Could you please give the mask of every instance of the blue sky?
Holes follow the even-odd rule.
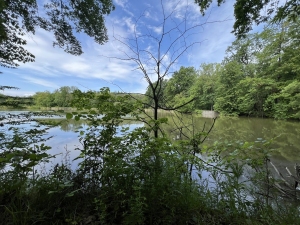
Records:
[[[170,72],[166,78],[171,78],[173,72],[177,70],[182,66],[194,66],[197,70],[201,63],[221,62],[225,54],[225,49],[236,39],[231,33],[234,21],[233,10],[234,0],[229,0],[220,7],[212,5],[204,17],[200,13],[199,7],[194,4],[194,0],[162,0],[165,17],[170,16],[163,25],[163,12],[160,0],[143,1],[139,0],[113,0],[117,9],[105,18],[109,36],[109,41],[103,45],[96,44],[93,39],[83,34],[77,34],[85,53],[80,56],[73,56],[56,47],[52,47],[53,34],[38,29],[35,35],[26,36],[28,43],[26,48],[36,56],[36,61],[32,63],[21,64],[17,69],[11,69],[1,68],[0,83],[2,85],[19,87],[19,90],[4,90],[2,94],[25,96],[31,95],[38,91],[53,91],[62,86],[76,86],[83,90],[91,89],[98,90],[103,87],[110,87],[112,91],[119,91],[145,93],[147,83],[142,72],[137,68],[137,64],[131,60],[124,60],[137,57],[128,47],[136,51],[135,37],[138,37],[138,45],[140,52],[140,60],[153,81],[156,76],[152,73],[156,62],[150,57],[150,53],[156,58],[158,54],[158,44],[154,38],[160,38],[163,33],[169,33],[163,39],[160,52],[163,57],[162,62],[166,67],[171,63]],[[177,39],[185,30],[194,27],[190,31],[185,33],[185,38]]]

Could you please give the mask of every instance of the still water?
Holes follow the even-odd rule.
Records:
[[[241,117],[239,118],[218,118],[211,132],[207,138],[204,144],[209,145],[213,144],[215,141],[222,142],[229,142],[233,143],[240,142],[253,142],[259,139],[262,140],[271,141],[272,143],[269,148],[272,149],[272,154],[271,161],[276,165],[279,170],[286,172],[285,167],[287,167],[293,172],[295,163],[300,163],[300,122],[296,121],[287,121],[262,118],[255,118]],[[180,125],[193,124],[194,129],[202,130],[204,125],[206,132],[214,120],[207,118],[194,118],[193,120],[187,119]],[[172,129],[169,125],[170,132]],[[178,122],[174,122],[179,126]]]
[[[204,144],[209,145],[216,141],[229,141],[233,142],[237,141],[248,142],[254,141],[258,138],[266,140],[274,139],[271,148],[275,149],[272,156],[272,161],[276,163],[279,167],[283,167],[288,166],[291,170],[295,163],[300,163],[300,122],[294,121],[281,121],[272,119],[250,118],[218,118],[211,132],[207,138]],[[75,158],[79,155],[79,151],[74,150],[77,148],[82,148],[82,144],[80,143],[78,130],[83,130],[87,128],[86,121],[67,120],[63,118],[52,118],[51,120],[58,122],[57,126],[48,130],[48,135],[54,137],[44,143],[52,148],[48,153],[57,155],[52,163],[54,164],[63,161],[67,158],[71,160]],[[174,139],[178,138],[180,130],[188,136],[197,131],[208,131],[213,121],[211,118],[189,117],[179,118],[173,115],[164,115],[168,120],[169,125],[166,125],[162,128]],[[132,122],[129,124],[123,124],[131,129],[144,126],[144,124],[139,122]],[[37,125],[33,122],[26,125],[28,127]],[[78,163],[72,163],[74,169]],[[6,127],[2,127],[2,131],[8,128],[7,124]],[[2,115],[6,112],[0,112]]]

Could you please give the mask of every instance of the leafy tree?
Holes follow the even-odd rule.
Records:
[[[0,95],[0,106],[8,107],[13,108],[23,108],[25,106],[29,106],[33,104],[33,100],[32,97],[21,97],[9,96],[1,94]]]
[[[277,85],[275,81],[271,79],[265,78],[254,78],[246,77],[246,79],[241,80],[238,85],[239,88],[237,92],[238,100],[237,98],[238,110],[239,114],[257,116],[261,116],[261,117],[265,116],[265,103],[269,95],[273,94],[273,93],[278,91]]]
[[[294,81],[290,83],[281,90],[280,93],[275,96],[277,101],[277,102],[274,106],[274,116],[275,118],[284,119],[290,119],[288,118],[295,119],[300,119],[300,83],[298,80],[294,80]]]
[[[182,99],[182,97],[189,97],[189,95],[188,91],[195,81],[197,77],[197,72],[194,67],[181,67],[179,71],[176,71],[173,75],[168,81],[165,90],[165,96],[167,101],[173,106],[178,105],[177,103],[178,103],[176,99]],[[180,95],[180,98],[175,96]]]
[[[258,54],[259,64],[259,72],[260,76],[271,77],[279,82],[284,82],[295,79],[299,79],[299,72],[300,53],[299,43],[300,34],[299,36],[300,28],[299,30],[300,20],[292,23],[286,22],[278,26],[274,26],[269,28],[265,30],[260,34],[262,38],[266,40],[266,44],[262,52]]]
[[[196,72],[195,68],[191,67],[181,67],[179,71],[176,71],[173,75],[169,80],[167,84],[166,91],[168,94],[168,95],[172,97],[183,92],[187,92],[187,91],[191,85],[195,80],[197,76],[197,72]]]
[[[243,72],[241,64],[238,63],[234,61],[233,61],[226,64],[225,65],[219,77],[217,90],[216,93],[216,102],[214,108],[218,111],[222,113],[231,115],[234,114],[238,114],[237,93],[239,89],[238,83],[243,79]]]
[[[214,109],[213,108],[213,107],[215,100],[215,94],[217,86],[217,82],[219,74],[221,70],[221,64],[201,64],[199,72],[198,71],[199,75],[193,85],[191,86],[190,91],[191,96],[195,99],[192,103],[193,107],[193,109],[208,110]]]
[[[259,24],[267,21],[274,22],[278,22],[282,21],[286,19],[294,21],[299,18],[300,12],[300,4],[299,0],[289,0],[284,2],[282,6],[278,6],[278,0],[237,0],[234,5],[234,13],[236,20],[233,27],[233,33],[239,37],[243,36],[251,30],[253,23]],[[200,6],[200,10],[203,15],[208,7],[209,7],[213,0],[195,0],[195,3]],[[217,0],[218,7],[219,6],[226,1],[224,0]],[[264,7],[267,7],[266,14],[263,15]]]
[[[50,107],[54,106],[55,102],[54,104],[54,94],[53,94],[48,91],[44,91],[46,92],[39,92],[35,93],[35,95],[33,96],[35,104],[35,105],[43,107]]]
[[[226,62],[235,61],[242,65],[243,71],[245,75],[245,76],[254,77],[257,72],[257,54],[259,54],[263,49],[265,45],[264,41],[260,36],[260,35],[256,33],[254,34],[249,34],[242,38],[237,39],[228,47],[226,51],[226,55],[224,59],[225,64]]]
[[[264,40],[264,48],[257,56],[257,77],[272,79],[276,83],[276,87],[272,93],[267,98],[264,105],[265,114],[271,117],[280,118],[292,118],[294,113],[288,105],[291,100],[290,98],[292,93],[291,88],[299,78],[300,74],[300,70],[299,66],[300,60],[299,53],[300,55],[299,42],[299,19],[295,22],[289,22],[287,21],[277,26],[271,26],[266,29],[259,35],[262,40]],[[289,85],[293,82],[292,86]]]
[[[69,107],[72,101],[72,93],[78,88],[74,87],[64,86],[58,89],[54,92],[54,102],[58,105],[56,106],[63,107]]]
[[[62,47],[65,52],[75,55],[83,54],[80,42],[75,36],[75,32],[83,32],[92,37],[97,43],[102,44],[108,40],[104,16],[110,13],[115,8],[111,0],[91,0],[87,1],[75,0],[51,0],[46,2],[42,8],[43,1],[31,0],[0,1],[0,66],[10,67],[14,67],[18,66],[17,62],[30,62],[34,61],[34,56],[22,47],[27,44],[23,37],[27,33],[35,33],[36,28],[41,28],[54,33],[55,39],[52,45]],[[43,12],[40,11],[43,7]]]
[[[229,70],[226,71],[220,77],[217,90],[217,96],[215,108],[224,113],[229,114],[265,116],[279,118],[297,118],[296,114],[289,104],[292,102],[297,102],[297,98],[295,86],[299,78],[300,73],[299,66],[300,61],[299,36],[299,20],[291,22],[285,21],[278,25],[269,25],[260,33],[254,34],[250,34],[233,42],[231,46],[227,49],[227,55],[223,63]],[[228,73],[231,69],[236,71],[241,70],[240,74],[237,78],[234,74],[238,73]],[[225,83],[231,89],[225,88]],[[234,70],[236,66],[241,69]],[[296,110],[298,108],[292,107]]]

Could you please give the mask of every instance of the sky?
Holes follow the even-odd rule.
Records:
[[[148,85],[143,73],[134,59],[138,59],[152,81],[155,81],[156,77],[154,70],[156,65],[156,60],[160,54],[161,64],[160,72],[164,73],[168,67],[166,78],[170,78],[173,72],[177,71],[182,66],[194,66],[197,70],[202,63],[210,63],[221,62],[225,55],[226,48],[235,40],[235,36],[231,33],[234,21],[233,8],[234,0],[229,0],[219,7],[214,4],[207,10],[205,16],[201,15],[199,7],[191,0],[153,0],[149,1],[133,0],[114,0],[116,9],[106,17],[106,26],[108,31],[109,41],[103,45],[96,44],[91,37],[81,33],[77,35],[82,45],[84,53],[78,57],[66,53],[61,49],[52,45],[54,39],[53,34],[37,28],[35,35],[26,36],[27,44],[26,49],[35,55],[35,62],[22,64],[16,69],[1,68],[0,85],[19,87],[18,91],[13,89],[1,91],[2,94],[17,96],[29,96],[40,91],[53,91],[63,86],[75,86],[83,90],[98,90],[104,87],[108,87],[113,91],[137,93],[144,93]]]

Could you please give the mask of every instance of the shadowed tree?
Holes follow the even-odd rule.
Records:
[[[63,48],[65,52],[75,55],[79,55],[83,53],[80,42],[76,37],[74,33],[82,32],[93,38],[97,43],[101,44],[105,43],[108,39],[104,16],[110,13],[115,8],[111,0],[90,0],[86,1],[76,0],[51,0],[47,1],[35,0],[9,0],[0,2],[0,66],[15,68],[20,61],[24,63],[34,61],[34,55],[27,51],[24,47],[26,44],[24,37],[27,33],[35,34],[36,28],[41,28],[54,34],[55,38],[53,45]]]
[[[233,27],[233,33],[239,37],[243,36],[251,30],[254,23],[259,24],[263,22],[280,22],[286,19],[294,21],[300,16],[300,0],[289,0],[285,1],[271,0],[237,0],[234,5],[234,14],[236,20]],[[207,10],[213,1],[214,0],[195,0],[195,3],[199,5],[201,13],[205,15],[206,8]],[[216,0],[218,6],[226,2],[224,0]]]
[[[0,67],[15,68],[21,63],[31,62],[35,61],[35,56],[24,48],[27,43],[24,37],[27,34],[35,34],[36,28],[41,28],[54,34],[55,38],[53,45],[64,49],[65,52],[75,55],[79,55],[83,53],[80,42],[75,35],[75,33],[82,32],[93,38],[98,44],[104,44],[108,39],[104,16],[110,13],[115,8],[111,0],[90,0],[86,1],[78,0],[51,0],[47,1],[37,0],[0,0]],[[0,86],[0,90],[15,88],[10,86]]]

